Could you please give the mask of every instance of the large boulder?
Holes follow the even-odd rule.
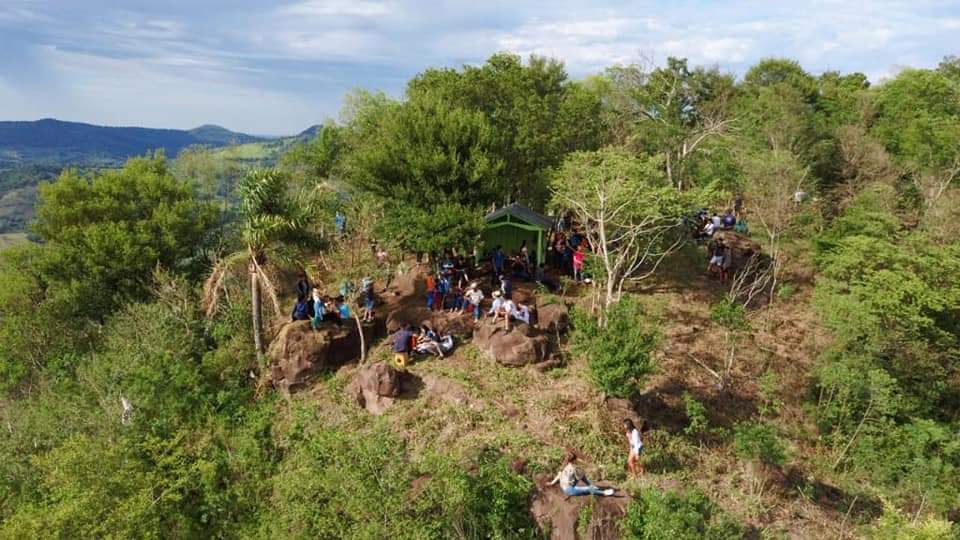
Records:
[[[593,497],[589,496],[567,497],[558,486],[547,486],[551,476],[545,475],[536,478],[536,488],[531,497],[530,513],[540,530],[549,530],[551,540],[575,540],[581,537],[577,531],[586,531],[586,538],[615,538],[620,536],[619,524],[626,512],[626,506],[630,499],[621,492],[615,497]],[[582,509],[586,506],[591,508],[589,523],[579,523],[583,515]],[[612,487],[609,483],[600,481],[588,474],[592,482],[601,487]]]
[[[567,306],[561,303],[553,303],[539,307],[537,311],[537,327],[551,334],[559,333],[562,334],[568,330],[570,324],[569,313]]]
[[[519,323],[514,324],[512,329],[508,333],[500,323],[493,325],[485,321],[473,332],[473,343],[481,351],[504,366],[517,367],[542,362],[547,358],[549,350],[549,340],[546,335]]]
[[[372,414],[377,415],[382,414],[394,401],[400,395],[403,374],[385,362],[378,362],[362,367],[353,381],[348,388],[348,392],[355,400],[358,406],[362,407]]]
[[[346,323],[340,328],[330,323],[324,323],[317,331],[313,331],[309,321],[296,321],[284,325],[269,346],[267,353],[270,360],[270,376],[272,384],[287,394],[304,383],[309,376],[323,369],[335,368],[359,358],[360,350],[360,337],[356,324]],[[373,336],[373,331],[369,329],[368,342]]]

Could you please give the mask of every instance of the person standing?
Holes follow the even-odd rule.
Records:
[[[484,292],[478,287],[476,283],[471,283],[466,293],[466,299],[472,309],[474,322],[478,323],[481,317],[481,304],[484,299]]]
[[[635,479],[646,473],[643,465],[640,461],[640,455],[643,450],[643,445],[640,432],[630,419],[624,419],[623,423],[629,447],[629,451],[627,463],[628,469],[630,473]]]
[[[573,254],[573,270],[574,278],[577,283],[581,282],[583,278],[583,267],[585,255],[582,244],[577,246],[576,250]]]

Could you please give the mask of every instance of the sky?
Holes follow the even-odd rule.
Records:
[[[401,96],[407,80],[426,68],[479,64],[496,51],[553,56],[564,61],[571,78],[580,78],[602,71],[606,66],[651,61],[660,65],[670,56],[687,57],[693,65],[712,65],[739,76],[760,59],[773,56],[794,58],[813,74],[829,70],[864,72],[875,83],[892,76],[905,67],[935,67],[945,55],[960,53],[960,0],[858,0],[634,1],[367,0],[0,0],[0,120],[31,120],[48,117],[106,125],[129,125],[185,129],[208,123],[254,134],[294,134],[311,125],[338,118],[344,95],[357,87]]]

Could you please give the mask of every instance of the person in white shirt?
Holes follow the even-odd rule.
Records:
[[[557,474],[552,481],[548,483],[549,487],[558,483],[566,496],[598,495],[599,496],[612,496],[615,492],[613,488],[602,489],[592,485],[585,475],[580,474],[575,465],[576,460],[576,456],[573,452],[569,452],[566,457],[564,462],[564,466]],[[581,481],[584,485],[582,486],[578,485]]]
[[[479,322],[481,315],[481,304],[484,299],[484,292],[478,287],[476,283],[471,283],[465,294],[465,298],[472,308],[474,321]]]
[[[627,464],[630,473],[635,478],[646,473],[643,465],[640,461],[640,455],[643,449],[643,444],[640,435],[640,430],[636,428],[631,419],[624,419],[623,423],[629,446],[629,452]]]
[[[492,326],[496,324],[499,317],[503,316],[505,324],[505,330],[509,331],[510,314],[514,311],[514,304],[510,299],[505,299],[500,291],[494,291],[493,295],[494,299],[490,311],[487,313],[494,316],[491,322]]]
[[[512,317],[530,326],[530,310],[529,306],[522,304],[517,303],[515,307],[511,314]]]

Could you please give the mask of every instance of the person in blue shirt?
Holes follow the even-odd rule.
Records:
[[[349,319],[351,316],[351,312],[349,307],[343,297],[337,297],[337,310],[339,313],[341,321]]]
[[[345,232],[346,221],[346,217],[341,211],[337,211],[335,215],[335,223],[336,229],[338,236],[343,236]]]
[[[497,245],[493,254],[492,259],[493,266],[494,272],[494,280],[503,273],[505,258],[501,245]]]
[[[313,312],[311,303],[307,299],[306,297],[298,297],[296,304],[294,306],[291,316],[291,321],[310,320],[313,316]]]

